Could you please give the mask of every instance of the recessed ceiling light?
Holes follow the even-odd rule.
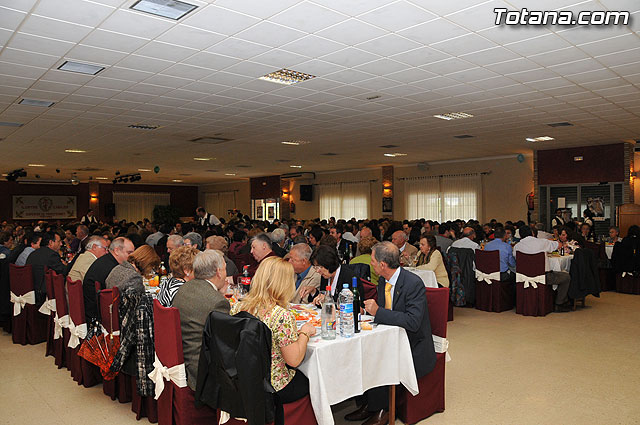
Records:
[[[22,123],[8,122],[0,122],[0,126],[13,127],[20,127],[24,125]]]
[[[65,152],[68,153],[86,153],[86,151],[85,150],[75,149],[65,149]]]
[[[2,177],[6,177],[9,175],[6,173],[2,173]]]
[[[434,115],[434,117],[445,120],[451,120],[469,118],[473,117],[473,115],[471,114],[466,113],[462,112],[452,112],[454,113],[450,113],[440,114]]]
[[[291,70],[287,69],[282,69],[277,71],[270,73],[259,78],[259,79],[272,82],[286,85],[290,85],[294,84],[315,78],[315,76],[296,71]]]
[[[183,180],[179,179],[173,179],[172,182],[183,182]]]
[[[225,173],[225,176],[234,176],[237,174],[235,173]]]
[[[385,153],[384,156],[389,157],[394,157],[405,156],[408,154],[404,153]]]
[[[302,168],[302,165],[290,165],[290,168]]]
[[[547,141],[556,140],[552,137],[548,136],[539,136],[541,137],[530,138],[526,138],[526,141],[531,142],[536,142]]]
[[[194,157],[193,159],[197,161],[209,161],[213,159],[214,159],[216,158],[199,157]]]
[[[576,162],[583,161],[584,157],[583,159],[583,156],[576,156],[572,159]]]
[[[45,167],[45,165],[43,164],[28,164],[29,167]]]
[[[127,126],[130,128],[148,130],[153,130],[158,128],[160,126],[155,125],[139,124],[134,124]]]
[[[106,68],[102,66],[96,65],[70,61],[66,61],[57,69],[61,70],[91,75],[95,75]]]
[[[47,101],[31,99],[24,98],[20,100],[19,104],[24,105],[31,106],[44,107],[48,107],[53,106],[55,102],[51,101]]]
[[[153,170],[144,168],[139,168],[138,171],[141,172],[150,172]]]
[[[108,178],[106,177],[96,177],[97,180],[108,180]]]
[[[285,145],[297,146],[302,145],[308,144],[310,143],[309,141],[297,140],[290,140],[286,141],[282,141],[281,143]]]
[[[151,14],[176,20],[180,19],[198,7],[198,6],[175,0],[139,0],[130,7],[132,9]]]

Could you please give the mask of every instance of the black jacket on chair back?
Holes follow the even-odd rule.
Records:
[[[571,262],[570,271],[571,280],[568,292],[570,298],[574,299],[583,298],[590,294],[599,297],[600,291],[600,282],[598,269],[594,254],[591,250],[580,248],[574,251],[574,257]]]
[[[204,330],[201,350],[199,360],[195,399],[197,407],[205,404],[212,408],[229,413],[232,418],[246,418],[249,425],[263,425],[276,420],[276,425],[284,422],[282,417],[276,418],[275,391],[271,384],[271,332],[267,325],[247,312],[240,312],[233,316],[213,311],[209,314]]]

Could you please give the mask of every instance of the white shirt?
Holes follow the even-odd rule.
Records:
[[[341,266],[339,266],[335,273],[334,277],[331,284],[331,295],[332,297],[335,295],[336,291],[337,284],[339,276],[341,270]],[[339,289],[342,290],[342,288]]]
[[[401,268],[399,266],[389,280],[385,279],[385,283],[387,283],[391,284],[390,292],[391,294],[391,302],[393,306],[393,301],[395,285],[399,276]],[[384,289],[386,293],[386,284]]]
[[[403,252],[405,248],[407,243],[405,242],[401,248],[399,248],[399,252],[401,253]]]
[[[544,239],[553,239],[553,234],[549,233],[548,232],[539,230],[537,236],[537,238]]]
[[[218,288],[209,280],[207,279],[205,279],[207,282],[211,284],[211,285],[214,289],[215,290],[219,292]]]
[[[199,218],[199,224],[203,226],[212,225],[216,226],[221,224],[220,220],[213,214],[208,213],[206,213],[205,216]],[[208,224],[207,221],[207,214],[208,214]]]
[[[479,245],[467,237],[463,237],[463,238],[457,240],[452,243],[449,248],[453,247],[456,248],[467,248],[472,249],[474,250],[479,249]],[[448,248],[447,251],[449,250]]]
[[[534,254],[543,252],[548,253],[555,251],[558,247],[558,241],[536,238],[532,236],[527,236],[515,245],[514,250],[514,256],[516,256],[516,262],[518,261],[517,256],[517,252],[521,252],[527,254]],[[550,271],[549,261],[547,256],[545,254],[545,271]]]

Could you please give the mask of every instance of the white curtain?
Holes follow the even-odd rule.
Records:
[[[156,205],[170,205],[170,193],[159,192],[155,193],[141,192],[113,192],[113,201],[115,205],[116,218],[136,222],[145,218],[153,220],[153,210]]]
[[[357,219],[364,219],[369,217],[370,182],[359,182],[357,183],[337,183],[318,185],[318,191],[320,216],[323,220],[333,216],[337,219],[349,219],[353,217]]]
[[[455,176],[439,176],[420,178],[406,179],[404,183],[405,191],[405,203],[407,219],[411,220],[421,218],[436,220],[442,222],[458,219],[478,219],[481,206],[482,194],[481,175],[477,174]]]
[[[219,218],[224,218],[228,216],[228,210],[233,210],[236,206],[236,200],[235,191],[228,191],[224,192],[213,192],[205,193],[205,208],[209,213],[213,214]]]

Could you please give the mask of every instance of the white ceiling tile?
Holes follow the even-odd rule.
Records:
[[[203,81],[197,81],[184,86],[182,89],[186,91],[199,92],[205,95],[215,94],[228,89],[227,85],[218,84],[210,83]],[[173,97],[172,92],[165,95],[169,97]]]
[[[87,37],[82,40],[82,44],[85,45],[93,46],[130,53],[134,51],[149,41],[146,39],[127,35],[114,32],[97,29],[90,33]]]
[[[501,46],[499,46],[460,56],[461,58],[476,65],[483,66],[505,61],[519,58],[520,56]]]
[[[497,77],[489,78],[484,80],[474,81],[473,84],[475,86],[484,89],[492,89],[496,88],[505,87],[518,84],[516,81],[504,76],[499,76]]]
[[[77,45],[65,55],[65,59],[87,63],[105,65],[114,65],[128,55],[123,52],[99,48],[93,46]]]
[[[226,35],[232,35],[249,27],[259,22],[259,19],[213,5],[209,5],[201,9],[196,10],[194,14],[184,20],[184,24]]]
[[[544,54],[550,51],[571,47],[573,46],[555,34],[545,34],[537,37],[505,45],[504,47],[523,56],[531,56],[539,54]]]
[[[301,2],[271,18],[270,21],[274,22],[309,33],[313,33],[343,21],[348,17],[324,7],[308,2]]]
[[[600,0],[600,3],[610,10],[617,11],[628,11],[632,13],[640,11],[640,5],[637,1],[633,0]]]
[[[71,72],[56,70],[58,69],[53,69],[46,72],[42,79],[48,81],[59,82],[73,84],[84,84],[94,78],[94,76],[86,75]]]
[[[139,82],[154,74],[153,73],[139,70],[124,68],[125,67],[113,66],[115,67],[110,67],[101,72],[101,76],[124,80],[135,82]]]
[[[70,23],[35,15],[30,15],[24,22],[20,29],[21,32],[72,42],[78,42],[86,36],[94,28],[86,26]]]
[[[442,16],[478,5],[487,1],[488,0],[458,0],[454,2],[445,2],[429,0],[409,0],[410,2],[422,7],[434,13]]]
[[[498,63],[486,66],[490,70],[502,75],[532,70],[541,68],[539,65],[532,61],[524,58],[514,60]]]
[[[323,76],[336,71],[344,69],[345,67],[332,63],[323,60],[315,59],[296,65],[296,70],[298,71],[317,76]]]
[[[225,72],[233,73],[236,74],[252,78],[257,78],[267,74],[276,70],[273,66],[266,65],[249,61],[242,61],[225,69]]]
[[[175,63],[147,56],[133,55],[129,55],[119,62],[118,65],[120,67],[149,72],[157,73],[162,71]]]
[[[401,85],[385,89],[381,89],[380,92],[387,95],[398,96],[402,97],[408,95],[415,94],[416,90],[415,87],[408,85]]]
[[[26,18],[27,14],[20,11],[6,8],[0,6],[0,27],[10,30],[16,30],[21,24],[25,18]]]
[[[516,42],[540,36],[551,33],[547,28],[535,26],[523,26],[501,25],[479,31],[478,34],[491,40],[499,44],[504,45],[509,43]]]
[[[318,32],[317,35],[330,39],[334,41],[349,45],[354,45],[384,35],[385,31],[363,22],[352,18],[331,27]]]
[[[0,0],[0,7],[5,7],[25,12],[29,12],[38,0]]]
[[[470,8],[463,9],[459,12],[449,14],[446,18],[453,22],[470,30],[476,31],[496,26],[495,25],[496,16],[493,9],[500,8],[509,8],[508,4],[499,0],[494,0],[485,2]]]
[[[380,58],[379,56],[351,47],[349,47],[337,52],[326,55],[320,58],[321,60],[326,61],[347,67],[354,67]]]
[[[160,36],[156,40],[168,43],[200,50],[205,49],[223,40],[226,36],[186,25],[180,24],[170,29]]]
[[[497,47],[495,43],[473,33],[471,33],[466,35],[448,40],[432,44],[431,47],[455,56],[459,56],[481,50],[490,49],[488,48]]]
[[[448,74],[474,68],[474,65],[464,60],[458,58],[452,57],[452,58],[440,61],[423,66],[421,68],[430,72],[442,75]]]
[[[340,0],[315,0],[313,2],[337,11],[346,15],[353,16],[357,16],[376,8],[386,5],[389,1],[387,0],[351,0],[347,2]]]
[[[173,88],[180,88],[194,81],[190,79],[174,77],[166,75],[156,74],[144,80],[144,83],[147,84],[155,85]]]
[[[84,25],[93,26],[97,26],[116,9],[112,7],[81,0],[66,0],[62,2],[54,0],[40,0],[37,5],[33,13],[39,15]]]
[[[161,75],[166,75],[185,78],[188,79],[197,80],[205,77],[211,74],[213,70],[205,68],[193,66],[181,63],[178,63],[164,70]]]
[[[350,85],[346,85],[326,91],[333,94],[344,96],[347,97],[351,97],[362,96],[369,92],[368,90],[354,86]]]
[[[412,86],[427,90],[433,90],[439,88],[451,86],[459,84],[458,82],[450,78],[441,76],[437,76],[432,78],[420,81],[412,84]]]
[[[104,98],[109,98],[119,93],[121,90],[117,90],[102,88],[83,86],[75,90],[74,94]]]
[[[414,5],[403,1],[394,2],[357,17],[359,19],[385,29],[389,31],[396,32],[406,28],[427,22],[437,18],[436,15]]]
[[[408,68],[408,69],[390,74],[384,75],[385,77],[398,82],[408,84],[434,77],[437,75],[435,73],[429,72],[419,68]]]
[[[267,21],[263,21],[235,35],[235,37],[241,39],[274,47],[280,46],[298,39],[306,35],[307,33],[290,28]]]
[[[587,59],[589,56],[579,49],[574,47],[566,48],[547,52],[529,57],[529,59],[542,66],[548,67],[565,63],[572,62],[583,59]]]
[[[276,2],[269,2],[261,0],[245,0],[241,1],[231,0],[218,0],[214,3],[218,6],[259,18],[266,19],[299,2],[301,0],[279,0]]]
[[[449,74],[447,76],[461,82],[474,82],[479,80],[483,80],[494,77],[498,76],[497,74],[485,68],[478,67],[470,69]]]
[[[274,69],[291,68],[310,59],[309,57],[278,49],[273,49],[263,54],[253,57],[252,61],[268,65]]]
[[[622,65],[631,63],[639,61],[640,55],[640,48],[627,51],[613,53],[596,57],[596,60],[604,65],[609,67]]]
[[[312,58],[318,57],[343,49],[346,45],[313,35],[308,35],[308,36],[301,38],[282,46],[282,49],[285,50],[302,55],[308,56]]]
[[[635,62],[627,64],[617,66],[609,68],[617,74],[624,77],[624,76],[636,74],[640,69],[640,62]]]
[[[554,72],[547,69],[542,68],[538,69],[509,74],[508,73],[508,77],[523,83],[554,78],[558,77],[558,74]]]
[[[421,66],[451,58],[451,56],[447,54],[429,47],[424,46],[417,49],[407,51],[391,56],[392,59],[398,61],[414,66]]]
[[[356,69],[373,74],[382,75],[388,74],[406,69],[407,65],[390,59],[384,58],[366,63],[355,68]]]
[[[599,69],[599,70],[584,72],[572,75],[566,76],[565,78],[577,84],[582,84],[597,81],[609,79],[617,77],[616,73],[608,69]]]
[[[437,93],[446,96],[461,96],[479,92],[481,90],[476,87],[471,86],[466,84],[458,84],[460,85],[433,90]],[[465,100],[471,100],[471,97],[465,97]]]
[[[92,87],[120,90],[125,90],[133,84],[131,81],[122,80],[104,77],[105,76],[97,76],[91,80],[85,85]]]
[[[624,25],[620,25],[598,26],[592,25],[590,26],[577,26],[569,29],[557,31],[558,35],[574,45],[577,45],[590,42],[627,34],[630,32]]]
[[[260,92],[260,95],[276,90],[280,88],[278,85],[268,81],[258,79],[254,79],[246,83],[241,84],[239,87],[246,89],[255,91]]]
[[[630,87],[629,83],[623,79],[618,77],[614,77],[616,78],[611,78],[603,80],[600,80],[592,82],[584,82],[580,84],[590,90],[595,91],[620,87]]]
[[[12,63],[28,65],[37,67],[48,68],[52,66],[60,59],[56,56],[44,55],[46,54],[33,53],[26,51],[9,48],[5,48],[0,55],[0,61],[12,62]]]
[[[571,75],[583,72],[593,71],[602,69],[604,67],[594,59],[586,59],[550,67],[548,68],[561,75]]]
[[[70,50],[75,45],[74,43],[38,36],[17,32],[11,41],[7,46],[17,49],[46,54],[51,55],[57,55],[62,56]]]
[[[235,74],[229,73],[223,71],[219,71],[204,79],[201,81],[208,82],[222,85],[231,86],[237,86],[241,84],[245,83],[251,80],[252,78]]]
[[[374,77],[373,75],[365,72],[359,71],[352,69],[346,69],[341,71],[324,76],[326,78],[330,80],[337,81],[344,84],[350,84],[354,83]]]
[[[155,41],[151,41],[151,42],[143,46],[134,53],[138,55],[149,57],[156,59],[161,59],[169,61],[178,62],[198,52],[198,50],[192,49],[182,46]]]
[[[570,81],[564,78],[560,77],[549,78],[549,79],[527,82],[526,85],[534,89],[539,90],[556,90],[560,88],[567,87],[572,87],[572,90],[577,87]]]
[[[107,18],[100,26],[101,29],[149,39],[155,38],[176,24],[164,19],[159,18],[140,12],[136,12],[129,9],[119,9]]]
[[[438,19],[401,31],[399,34],[406,37],[423,44],[428,45],[467,34],[467,31],[461,27],[444,19]]]
[[[395,34],[387,34],[387,35],[359,44],[355,47],[382,56],[390,56],[419,48],[421,45],[413,41]]]
[[[19,97],[24,98],[42,100],[57,102],[61,100],[68,95],[65,93],[58,93],[54,92],[44,91],[33,89],[28,89]]]
[[[0,48],[6,44],[14,33],[14,31],[9,30],[0,28]]]
[[[617,52],[640,48],[640,37],[635,34],[629,33],[624,35],[599,41],[579,45],[579,48],[592,56],[596,56],[605,55]]]
[[[233,101],[242,100],[246,100],[255,97],[261,93],[251,90],[236,87],[219,93],[219,96],[225,96],[233,99]]]
[[[39,67],[35,67],[26,65],[16,64],[5,62],[0,62],[0,74],[18,76],[26,78],[40,78],[47,70],[47,68]]]
[[[185,64],[205,68],[212,70],[220,70],[239,62],[240,59],[208,52],[200,52],[181,62]]]
[[[243,59],[248,59],[252,57],[266,52],[271,49],[270,47],[255,43],[246,41],[231,37],[230,37],[206,50],[209,52],[228,56]]]

